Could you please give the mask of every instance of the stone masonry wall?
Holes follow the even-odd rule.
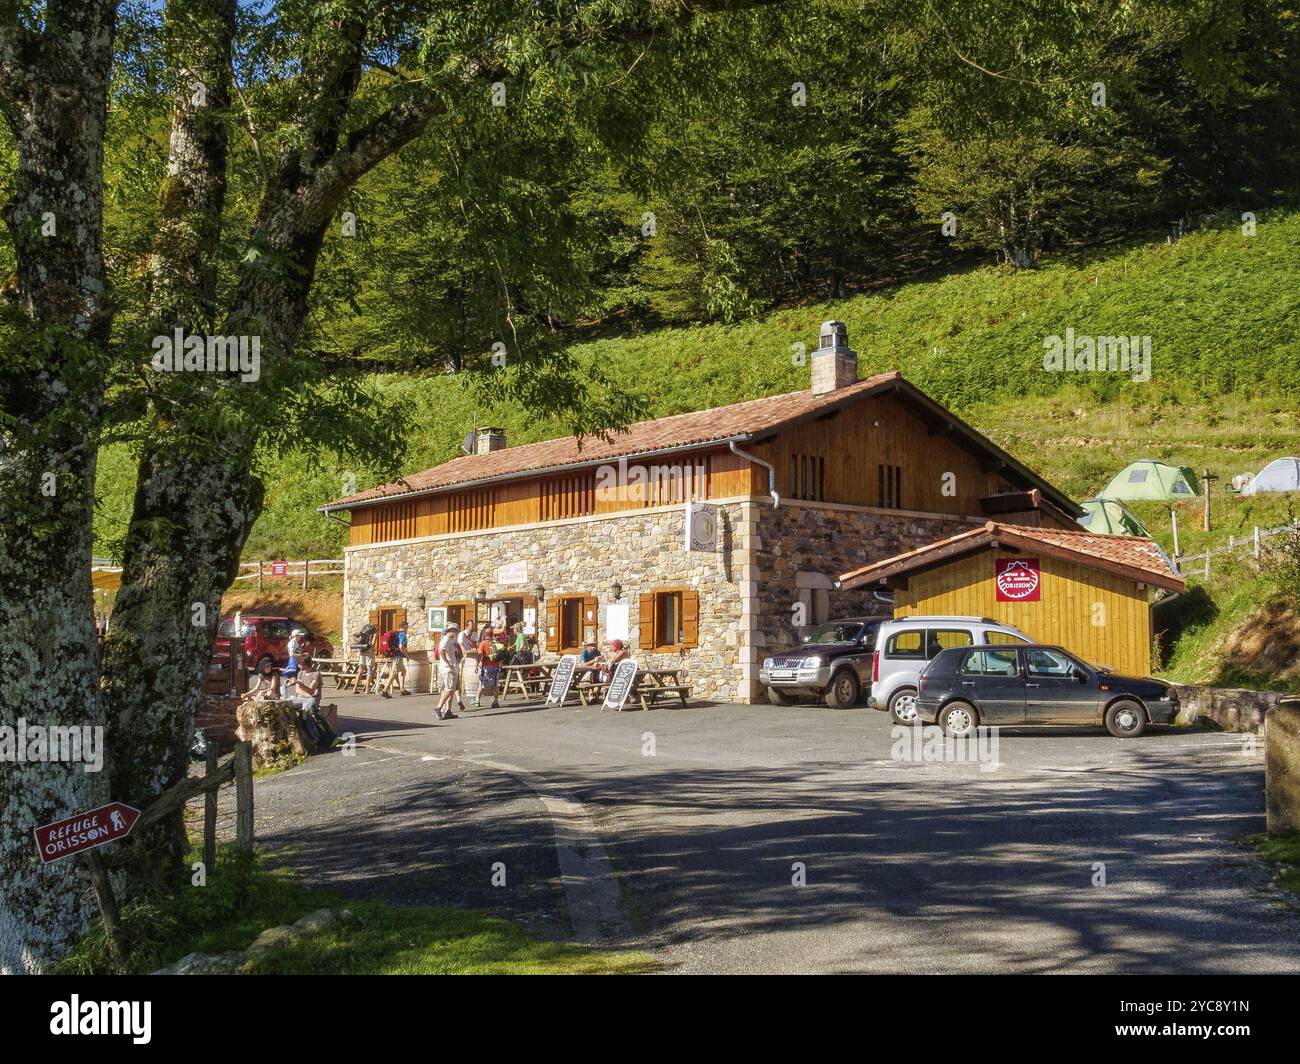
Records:
[[[761,571],[754,608],[756,622],[752,640],[754,659],[760,662],[770,648],[788,645],[793,638],[792,607],[798,599],[797,575],[800,571],[823,574],[833,582],[843,573],[973,528],[972,522],[958,517],[934,517],[905,513],[870,512],[783,500],[780,508],[753,502],[753,550]],[[844,591],[832,589],[829,593],[829,618],[860,615],[891,615],[890,607],[874,599],[870,590]],[[746,678],[754,687],[750,701],[758,698],[756,670]]]
[[[733,702],[739,697],[743,575],[736,564],[744,502],[720,505],[720,549],[714,554],[684,551],[684,507],[674,506],[494,531],[441,536],[420,540],[347,549],[344,619],[348,636],[363,624],[368,611],[389,605],[406,608],[412,649],[428,649],[427,617],[418,610],[417,601],[422,594],[430,605],[472,598],[482,588],[491,598],[531,594],[533,586],[544,586],[546,600],[565,595],[590,595],[598,599],[598,638],[603,649],[608,645],[606,619],[614,582],[622,585],[620,601],[629,607],[629,645],[640,663],[653,667],[685,666],[693,698]],[[676,586],[692,587],[699,592],[699,647],[680,654],[643,651],[637,647],[641,592]],[[496,585],[497,568],[511,562],[527,562],[527,581],[510,587]],[[545,623],[545,605],[539,604],[539,628]]]

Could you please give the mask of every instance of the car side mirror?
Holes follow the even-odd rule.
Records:
[[[1077,680],[1082,683],[1087,681],[1087,675],[1080,669],[1076,668],[1072,669],[1072,676]]]

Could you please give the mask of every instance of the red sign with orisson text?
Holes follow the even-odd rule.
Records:
[[[997,559],[995,575],[996,593],[996,601],[1003,602],[1038,601],[1040,599],[1041,577],[1038,559],[1016,559]]]
[[[42,861],[48,863],[124,838],[129,834],[140,814],[139,810],[122,803],[114,803],[33,829]]]

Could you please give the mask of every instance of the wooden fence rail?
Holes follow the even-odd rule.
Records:
[[[1184,563],[1201,561],[1203,577],[1209,577],[1212,557],[1222,555],[1238,555],[1249,552],[1253,557],[1254,563],[1258,567],[1262,554],[1263,541],[1280,534],[1300,532],[1300,519],[1289,524],[1268,529],[1262,529],[1256,526],[1250,536],[1237,540],[1235,536],[1230,536],[1227,545],[1201,552],[1190,554],[1175,555],[1173,560],[1180,572],[1184,570]]]
[[[219,764],[215,743],[208,744],[204,776],[188,776],[163,793],[142,811],[132,828],[133,839],[139,839],[148,828],[181,809],[191,800],[200,796],[204,798],[203,858],[205,874],[211,870],[216,860],[217,793],[222,786],[234,784],[236,797],[236,846],[240,851],[251,852],[254,843],[253,794],[253,776],[251,744],[243,740],[237,743],[232,754]],[[96,850],[87,851],[85,862],[108,938],[109,946],[115,962],[123,972],[128,967],[129,951],[107,870],[128,864],[143,852],[138,844],[128,841],[109,857],[102,858]]]
[[[286,562],[283,577],[301,577],[301,587],[306,590],[310,576],[344,575],[344,559],[306,559]],[[240,563],[240,573],[235,577],[235,581],[246,580],[255,580],[259,591],[263,590],[264,580],[267,576],[275,576],[271,569],[274,563],[266,561]]]

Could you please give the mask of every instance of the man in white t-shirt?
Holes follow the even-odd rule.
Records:
[[[461,651],[462,662],[467,657],[477,658],[479,637],[474,622],[470,621],[466,629],[461,632],[457,641]],[[463,682],[462,687],[457,690],[457,696],[458,707],[463,714],[466,709],[463,697]]]
[[[463,656],[459,642],[459,626],[453,623],[448,625],[439,642],[437,651],[440,689],[440,699],[435,712],[439,720],[456,719],[457,715],[451,711],[451,702],[459,697],[461,673],[460,667]]]

